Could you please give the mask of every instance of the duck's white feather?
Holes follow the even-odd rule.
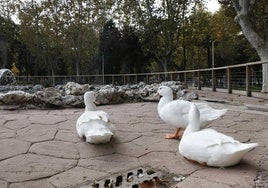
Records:
[[[183,135],[179,145],[179,152],[185,157],[192,160],[196,161],[200,163],[205,163],[210,166],[223,167],[233,166],[238,163],[247,152],[254,148],[259,144],[255,143],[242,143],[229,136],[223,134],[216,131],[212,129],[206,129],[200,130],[199,112],[196,106],[193,104],[191,107],[189,117],[189,124],[186,129],[184,135]]]
[[[171,125],[180,127],[185,128],[188,123],[188,115],[190,102],[182,100],[178,100],[174,101],[167,103],[159,108],[158,106],[158,113],[161,119],[165,122]],[[164,98],[161,98],[159,103],[161,103],[161,100]]]
[[[178,128],[186,128],[189,122],[188,120],[188,116],[190,108],[192,102],[187,101],[183,100],[173,100],[173,94],[172,89],[166,86],[160,86],[157,93],[161,96],[162,96],[158,104],[157,110],[159,115],[162,120],[168,124],[169,124]],[[201,128],[207,125],[212,121],[218,118],[223,115],[227,112],[227,109],[220,110],[211,108],[208,104],[204,103],[195,103],[200,112],[201,116],[200,120],[201,124]]]
[[[77,120],[76,126],[77,132],[80,137],[85,137],[87,142],[96,144],[105,143],[109,142],[112,136],[115,134],[115,130],[113,126],[110,122],[109,116],[107,113],[103,111],[95,110],[95,106],[93,102],[95,101],[95,97],[93,92],[86,92],[84,96],[85,100],[85,104],[86,106],[85,111]]]

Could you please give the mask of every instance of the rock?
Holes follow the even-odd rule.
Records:
[[[33,98],[33,95],[22,91],[11,91],[5,94],[0,94],[0,104],[10,105],[17,104],[23,104],[29,101]]]
[[[84,108],[84,104],[83,95],[85,92],[93,90],[95,92],[100,105],[111,104],[116,104],[126,102],[153,101],[158,101],[152,97],[157,90],[160,85],[166,85],[172,88],[174,93],[175,98],[181,98],[179,99],[189,100],[198,99],[197,93],[188,93],[184,90],[182,90],[186,88],[181,82],[172,81],[159,83],[146,84],[142,82],[132,85],[128,84],[120,86],[108,85],[103,86],[101,85],[94,85],[94,86],[87,84],[82,85],[73,82],[69,82],[65,85],[58,85],[53,88],[44,88],[40,85],[33,86],[29,85],[25,86],[13,86],[8,89],[16,90],[20,88],[26,91],[32,92],[37,91],[33,94],[21,91],[14,91],[0,94],[0,109],[11,109],[20,107],[22,106],[17,104],[26,104],[26,107],[34,108],[42,108],[46,107],[53,108],[58,108],[71,107]],[[19,105],[11,108],[7,107],[9,105]],[[6,90],[9,86],[5,86]],[[2,91],[0,86],[0,92]]]
[[[156,89],[151,85],[147,86],[149,85],[145,86],[144,85],[143,89],[139,90],[141,91],[139,92],[142,97],[147,97],[155,93],[157,89],[156,87]]]
[[[107,85],[103,87],[97,92],[97,99],[100,104],[115,104],[122,103],[124,102],[125,92],[121,90],[122,91],[117,90],[119,89],[111,85]]]
[[[84,101],[83,99],[83,95],[79,96],[69,95],[65,95],[64,97],[63,95],[63,100],[64,106],[68,106],[81,108],[85,107]]]
[[[128,86],[129,88],[133,90],[134,89],[138,89],[139,87],[139,85],[137,84],[133,84],[135,85]]]
[[[60,92],[60,91],[57,90],[51,87],[50,88],[46,88],[42,91],[38,91],[35,95],[35,99],[34,102],[37,106],[46,107],[62,107],[64,105],[63,100],[63,98]]]
[[[33,88],[33,93],[35,93],[35,92],[43,90],[45,88],[41,85],[34,85]],[[31,92],[30,91],[30,93],[31,93]]]
[[[92,88],[91,86],[87,84],[81,85],[77,83],[73,82],[68,82],[64,87],[65,93],[68,95],[82,95],[87,91],[91,90]]]
[[[187,92],[184,88],[183,90],[179,90],[176,94],[177,99],[190,101],[193,100],[197,100],[199,99],[199,95],[195,92],[192,92],[188,93],[188,90]]]
[[[16,79],[14,75],[11,70],[7,69],[0,69],[0,85],[15,84],[16,84]]]
[[[98,104],[101,105],[109,104],[109,101],[103,93],[99,93],[101,94],[98,94],[96,98],[97,98]]]
[[[40,91],[44,89],[45,88],[41,85],[27,85],[23,86],[15,85],[0,85],[0,93],[7,93],[11,91],[23,91],[27,93],[31,93],[32,94],[38,92],[36,91]]]

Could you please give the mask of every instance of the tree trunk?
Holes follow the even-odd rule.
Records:
[[[51,70],[52,80],[52,86],[55,86],[55,75],[53,67]]]
[[[79,49],[75,48],[75,60],[76,74],[77,78],[76,76],[76,82],[79,83],[80,81],[80,77],[79,79],[80,73],[80,64],[81,58]]]
[[[4,41],[0,41],[0,55],[1,53],[0,62],[2,59],[2,63],[1,68],[8,68],[6,67],[7,65],[7,52],[8,44]]]
[[[164,74],[164,81],[167,81],[168,77],[168,72],[167,74],[168,70],[167,63],[166,59],[162,59],[161,62],[162,68],[163,66]]]
[[[79,61],[76,61],[76,75],[79,76],[80,74],[80,70]]]
[[[236,11],[237,15],[235,19],[237,20],[244,34],[247,39],[255,49],[257,52],[259,56],[262,61],[268,61],[268,39],[263,38],[259,36],[257,32],[254,28],[249,18],[250,1],[246,0],[241,0],[239,1],[233,0],[233,5]],[[263,64],[262,69],[263,78],[262,81],[262,92],[268,92],[268,64]]]
[[[262,92],[267,93],[268,91],[268,64],[263,64],[262,67],[263,72],[262,73],[263,81],[262,88]],[[265,60],[267,61],[268,59],[268,55]]]

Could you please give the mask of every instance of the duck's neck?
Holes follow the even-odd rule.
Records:
[[[166,106],[165,105],[173,100],[173,98],[169,96],[167,97],[168,96],[165,96],[161,97],[159,101],[158,105],[157,109],[158,107],[158,111],[160,111],[162,107]]]
[[[86,103],[85,111],[95,111],[96,107],[96,105],[94,103],[90,104]]]
[[[187,134],[195,132],[200,131],[200,123],[192,122],[193,123],[189,123],[184,132],[183,135],[187,135]]]

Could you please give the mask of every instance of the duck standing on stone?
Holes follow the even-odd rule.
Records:
[[[158,92],[154,95],[156,96],[160,96],[161,97],[158,104],[157,110],[160,117],[164,122],[173,126],[176,127],[176,132],[173,134],[167,134],[166,137],[168,139],[178,139],[181,135],[180,131],[181,129],[185,129],[189,122],[188,119],[188,115],[192,102],[187,101],[183,100],[173,100],[173,93],[172,89],[166,86],[160,86],[157,91]],[[201,126],[202,128],[207,125],[214,120],[225,114],[227,111],[227,109],[224,109],[220,110],[211,108],[210,106],[205,103],[196,103],[198,110],[199,108],[200,114],[200,120]]]
[[[91,143],[96,144],[106,143],[110,141],[112,137],[115,133],[115,128],[111,125],[110,121],[109,116],[106,112],[96,110],[96,105],[93,103],[96,101],[96,97],[94,93],[95,92],[89,91],[84,94],[85,111],[84,112],[77,120],[76,126],[77,132],[80,137],[85,137],[87,142]]]
[[[238,163],[246,153],[254,148],[259,145],[256,143],[242,143],[236,140],[231,137],[218,132],[212,129],[206,129],[200,130],[200,112],[195,104],[191,104],[189,115],[189,124],[186,129],[181,139],[179,146],[179,152],[186,158],[192,161],[205,165],[217,167],[225,167],[232,166]]]

